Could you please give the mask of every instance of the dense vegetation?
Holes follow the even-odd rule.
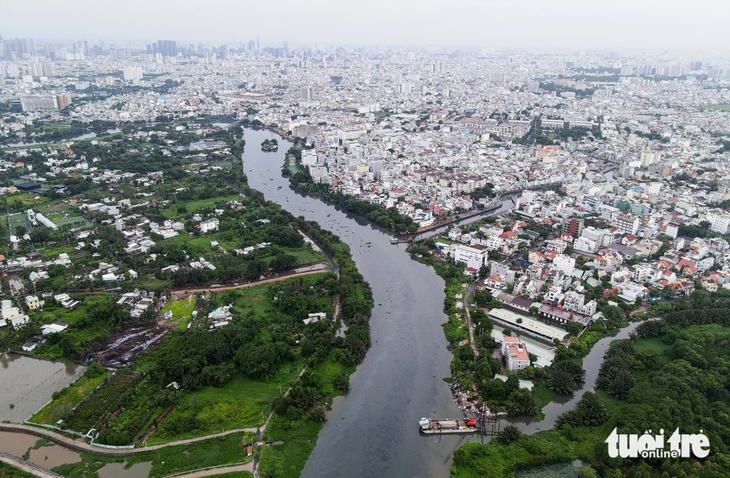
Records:
[[[705,291],[696,291],[691,300],[660,304],[655,311],[666,314],[663,319],[645,322],[637,328],[631,339],[613,342],[606,354],[596,384],[599,389],[596,394],[585,393],[576,409],[559,416],[555,429],[504,441],[496,440],[485,446],[474,443],[467,444],[455,453],[452,475],[462,477],[514,476],[520,470],[579,458],[590,463],[602,477],[692,476],[703,477],[726,477],[730,471],[728,456],[730,403],[727,365],[730,361],[730,314],[725,299],[712,299]],[[620,433],[642,434],[646,430],[673,430],[679,426],[682,433],[698,433],[701,429],[709,438],[711,449],[709,457],[698,461],[691,459],[610,459],[604,441],[615,426]]]

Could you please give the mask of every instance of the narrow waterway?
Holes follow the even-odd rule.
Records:
[[[558,396],[541,410],[546,418],[538,423],[530,417],[518,417],[505,420],[517,426],[525,433],[530,434],[542,430],[552,429],[558,416],[576,407],[577,403],[585,392],[594,392],[596,379],[604,356],[612,341],[622,339],[627,339],[640,323],[633,323],[618,331],[615,335],[601,339],[594,345],[589,353],[583,360],[583,367],[586,372],[585,381],[581,389],[569,395]]]

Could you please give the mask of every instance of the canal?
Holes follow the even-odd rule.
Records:
[[[420,436],[418,432],[418,418],[423,417],[460,417],[448,385],[443,379],[450,376],[450,363],[452,359],[441,325],[447,319],[443,313],[444,283],[430,268],[411,259],[402,246],[390,245],[390,236],[359,217],[340,211],[316,198],[304,196],[294,191],[280,173],[289,144],[269,132],[246,129],[243,164],[250,186],[295,215],[314,221],[338,235],[350,246],[359,270],[372,287],[375,305],[370,322],[372,346],[350,380],[351,390],[347,395],[336,398],[313,452],[302,473],[303,477],[338,477],[350,475],[380,477],[445,477],[449,475],[452,453],[467,439],[456,436],[437,438]],[[278,152],[262,152],[259,146],[263,140],[273,138],[282,142]]]

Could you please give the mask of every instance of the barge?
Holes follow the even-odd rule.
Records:
[[[476,418],[444,419],[439,419],[421,418],[419,421],[419,431],[424,434],[428,435],[433,434],[462,434],[477,433],[481,429],[478,427]]]

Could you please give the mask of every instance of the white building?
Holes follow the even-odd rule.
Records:
[[[123,76],[125,81],[141,80],[143,76],[141,67],[127,67],[123,69]]]
[[[571,275],[575,267],[576,260],[568,255],[560,254],[555,256],[553,260],[553,264],[556,269],[561,271],[567,275]]]
[[[218,230],[219,225],[219,221],[216,217],[208,220],[204,221],[199,224],[199,229],[201,233],[205,233]]]
[[[527,368],[530,364],[530,360],[526,345],[522,343],[519,337],[503,336],[502,349],[502,353],[507,359],[507,365],[510,371],[515,372]]]
[[[711,231],[721,234],[726,234],[730,228],[730,215],[709,214],[707,217],[708,220],[711,224]]]
[[[457,245],[449,252],[456,262],[465,264],[468,267],[478,270],[487,263],[488,255],[488,250],[480,248],[463,245]]]

